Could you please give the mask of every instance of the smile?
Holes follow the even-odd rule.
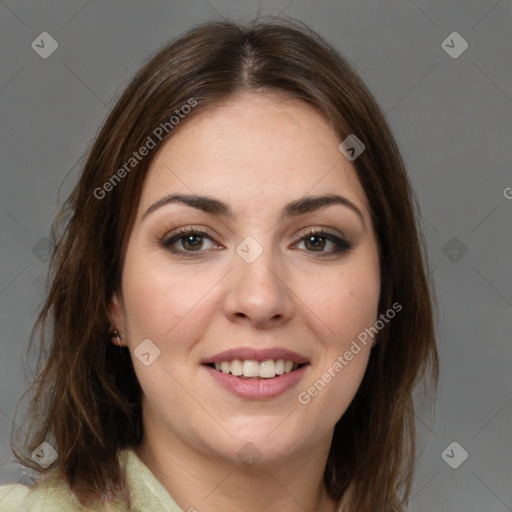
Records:
[[[260,400],[273,398],[287,391],[296,385],[304,376],[311,365],[308,357],[297,352],[281,347],[261,349],[255,349],[251,347],[240,347],[227,350],[202,360],[201,365],[222,388],[241,398],[253,400]]]
[[[270,359],[260,362],[253,360],[243,360],[235,359],[231,361],[224,361],[210,364],[209,366],[220,372],[242,378],[261,379],[269,379],[281,375],[289,373],[299,368],[301,365],[290,360],[278,359]]]

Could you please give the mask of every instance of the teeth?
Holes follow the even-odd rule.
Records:
[[[234,360],[231,362],[231,366],[230,370],[232,375],[237,376],[241,376],[243,373],[243,365],[242,361],[238,360]]]
[[[223,361],[220,363],[215,363],[215,369],[224,373],[247,378],[260,378],[267,379],[287,373],[298,368],[298,364],[291,361],[286,361],[282,359],[275,360],[271,359],[266,360],[261,363],[255,360],[240,360],[236,359],[232,361]]]
[[[253,360],[244,360],[243,363],[243,368],[242,372],[245,377],[258,377],[259,375],[259,366],[260,366],[258,362]]]
[[[258,376],[262,378],[271,378],[275,377],[276,373],[276,364],[272,359],[261,362],[259,365],[259,372]]]

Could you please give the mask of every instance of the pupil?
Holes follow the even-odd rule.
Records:
[[[313,250],[320,250],[324,248],[325,246],[325,238],[321,237],[317,235],[315,235],[310,237],[307,239],[306,244],[310,244],[313,248]],[[319,241],[320,242],[315,243],[314,241],[315,239]]]
[[[185,246],[189,245],[190,247],[195,248],[199,247],[202,245],[200,240],[198,240],[202,237],[198,235],[190,235],[185,238]]]

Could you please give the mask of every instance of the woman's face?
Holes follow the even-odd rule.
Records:
[[[172,443],[179,442],[201,453],[235,461],[247,453],[271,462],[330,441],[334,425],[346,410],[364,377],[373,338],[365,345],[356,337],[376,322],[380,285],[378,248],[365,195],[351,163],[338,151],[339,139],[325,119],[305,103],[274,95],[246,94],[186,120],[158,152],[146,177],[135,223],[129,239],[122,277],[122,295],[112,297],[110,312],[130,350],[135,370],[143,391],[145,427]]]

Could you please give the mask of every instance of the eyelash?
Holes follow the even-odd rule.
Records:
[[[199,235],[213,241],[212,237],[205,231],[199,228],[181,228],[170,237],[164,237],[160,242],[161,246],[175,254],[181,255],[185,257],[201,257],[199,253],[207,252],[203,250],[193,251],[180,250],[173,247],[174,243],[190,235]],[[347,252],[353,248],[351,243],[326,230],[321,230],[309,229],[300,236],[300,242],[306,241],[308,237],[317,236],[331,241],[336,247],[330,251],[305,251],[311,253],[319,252],[318,257],[326,257],[341,253]]]

